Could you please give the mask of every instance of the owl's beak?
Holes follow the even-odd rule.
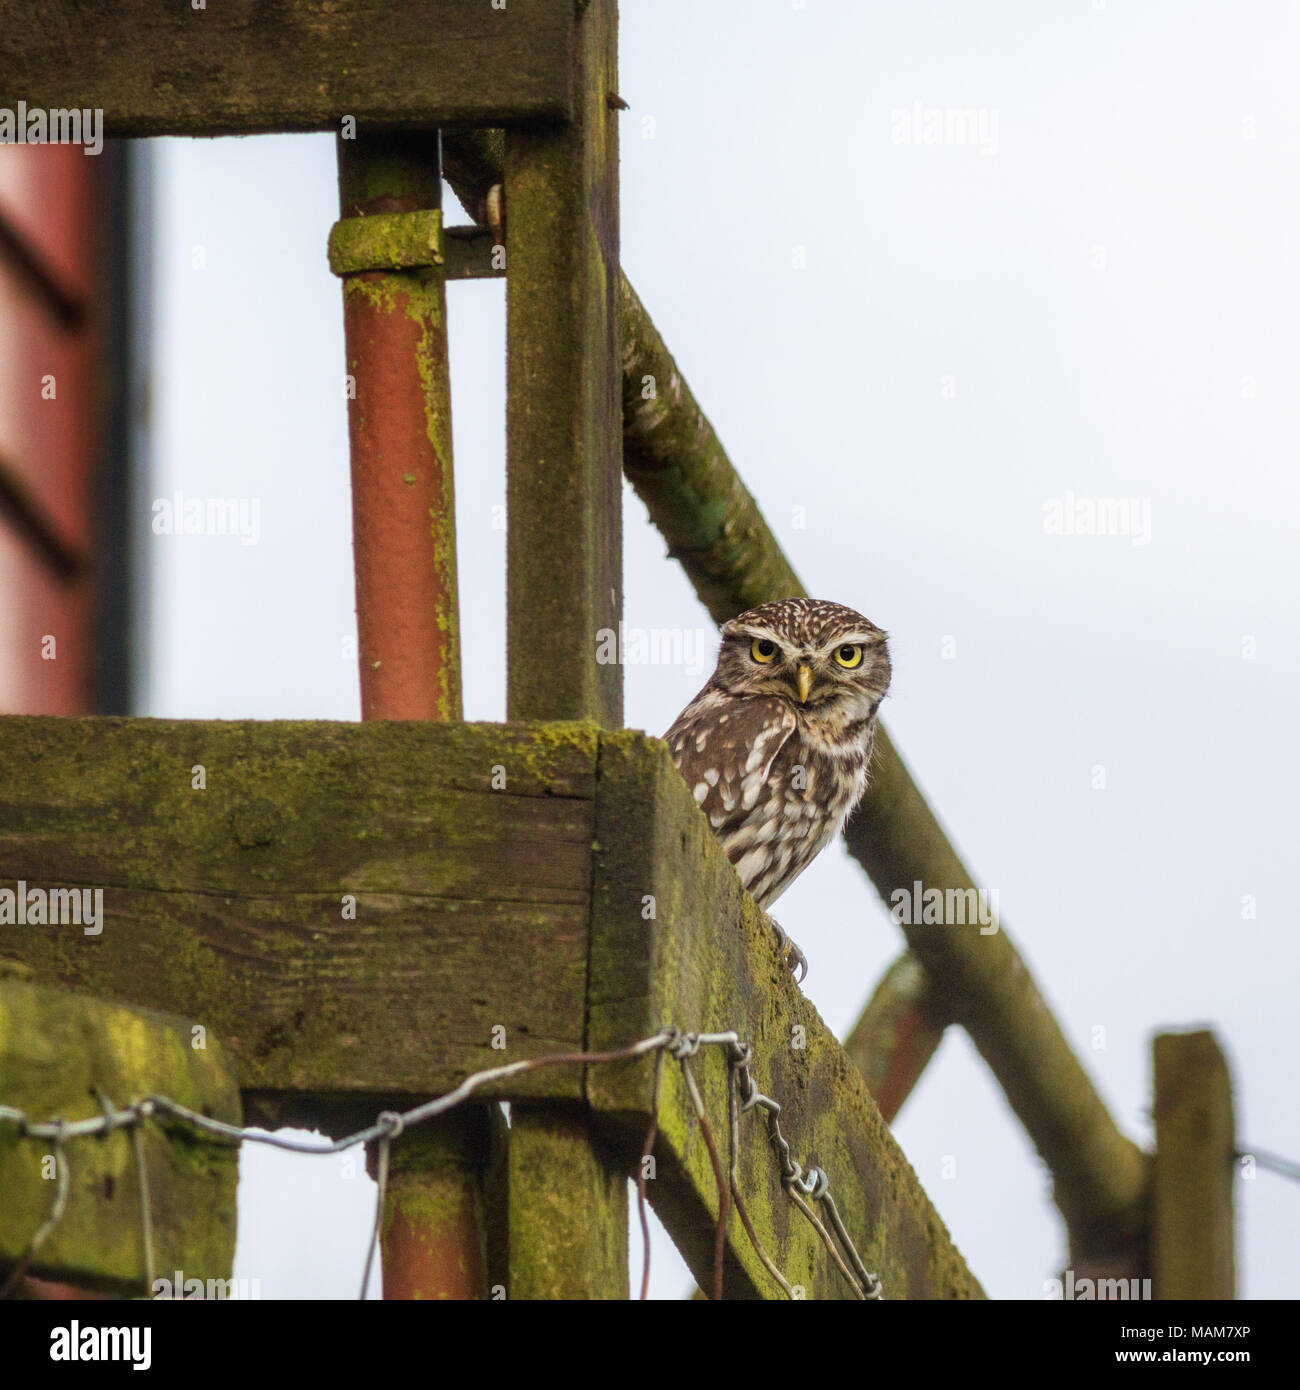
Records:
[[[807,703],[808,697],[814,682],[814,674],[810,666],[805,663],[800,663],[797,668],[797,677],[800,703]]]

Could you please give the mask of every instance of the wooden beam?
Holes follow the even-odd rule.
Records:
[[[610,728],[622,725],[622,668],[598,661],[600,630],[617,631],[621,614],[621,479],[616,300],[619,249],[617,120],[608,100],[617,83],[617,6],[614,0],[591,0],[577,7],[575,119],[570,127],[533,127],[506,132],[504,155],[507,220],[507,707],[509,719],[589,719]],[[501,1169],[506,1232],[503,1280],[508,1297],[606,1298],[627,1290],[626,1180],[583,1116],[521,1106],[513,1111]]]
[[[606,1145],[592,1142],[590,1115],[585,1107],[524,1103],[512,1105],[509,1129],[501,1131],[496,1173],[486,1187],[491,1219],[496,1225],[492,1296],[513,1300],[624,1300],[628,1297],[627,1218],[627,1181],[632,1169],[612,1160]]]
[[[487,229],[456,226],[444,229],[444,273],[447,280],[506,278],[504,248]]]
[[[617,631],[621,611],[621,428],[617,325],[618,242],[617,115],[606,99],[616,91],[616,7],[611,0],[596,0],[580,9],[578,41],[578,107],[572,128],[510,130],[504,143],[507,220],[507,306],[508,718],[591,719],[611,728],[622,724],[621,668],[598,660],[600,631]]]
[[[1155,1151],[1152,1169],[1152,1196],[1149,1258],[1155,1299],[1225,1300],[1235,1298],[1234,1215],[1233,1192],[1235,1147],[1232,1086],[1226,1060],[1212,1031],[1158,1034],[1153,1041]]]
[[[78,0],[54,0],[35,8],[21,0],[0,0],[0,108],[102,110],[106,136],[215,135],[339,128],[345,116],[368,128],[431,127],[446,123],[489,124],[568,119],[573,111],[575,6],[565,0],[513,0],[501,7],[479,0],[288,0],[217,0],[201,9],[171,0],[124,0],[112,6],[87,6]]]
[[[195,1017],[219,1035],[237,1061],[240,1085],[266,1116],[295,1097],[337,1092],[425,1095],[452,1087],[469,1071],[582,1043],[597,742],[592,725],[523,727],[410,723],[218,722],[0,717],[0,765],[11,771],[0,786],[0,893],[17,885],[103,888],[103,931],[0,922],[0,956],[28,963],[42,980]],[[523,1078],[510,1094],[579,1096],[580,1080],[572,1069]]]
[[[241,1112],[233,1065],[214,1035],[195,1035],[191,1021],[30,983],[11,974],[0,978],[0,1104],[21,1110],[34,1122],[87,1120],[102,1114],[97,1089],[117,1108],[158,1093],[225,1123],[239,1124]],[[131,1136],[122,1129],[108,1136],[79,1138],[63,1144],[69,1186],[64,1213],[35,1254],[28,1271],[40,1277],[121,1295],[148,1295],[138,1173]],[[160,1121],[150,1120],[142,1131],[156,1278],[229,1279],[234,1250],[237,1153],[233,1147],[181,1135],[169,1141]],[[13,1124],[0,1119],[0,1273],[22,1257],[31,1237],[51,1213],[56,1187],[52,1141],[21,1136]]]
[[[660,740],[580,723],[527,726],[252,723],[0,718],[0,764],[22,772],[0,787],[0,892],[72,886],[103,889],[102,930],[0,921],[0,956],[28,965],[42,981],[72,984],[133,1004],[181,1007],[224,1039],[257,1121],[308,1118],[342,1134],[379,1103],[448,1090],[472,1070],[543,1053],[624,1045],[673,1023],[690,1030],[735,1028],[756,1046],[755,1080],[785,1107],[782,1122],[800,1162],[821,1164],[864,1260],[884,1278],[886,1297],[970,1296],[979,1292],[850,1061],[776,959],[765,923],[741,888]],[[491,1276],[512,1298],[542,1291],[563,1251],[571,1256],[555,1286],[597,1297],[620,1296],[625,1258],[625,1185],[638,1159],[651,1096],[648,1065],[539,1070],[497,1088],[516,1103],[503,1191],[518,1211]],[[676,1068],[667,1068],[659,1174],[650,1189],[701,1283],[707,1283],[716,1200],[712,1172]],[[815,1297],[842,1297],[846,1287],[782,1189],[757,1115],[747,1115],[740,1184],[764,1243],[790,1280]],[[733,1223],[726,1292],[770,1295],[775,1288]],[[721,1143],[725,1139],[725,1071],[716,1052],[695,1064]],[[598,1136],[583,1110],[539,1111],[538,1100],[586,1100],[601,1112]],[[356,898],[356,918],[342,916],[344,896]],[[563,1213],[586,1212],[578,1228]]]
[[[801,1165],[819,1164],[867,1270],[881,1275],[886,1299],[980,1297],[980,1290],[845,1052],[777,959],[768,926],[740,885],[661,741],[618,732],[601,736],[588,1045],[599,1049],[653,1034],[668,1023],[693,1031],[737,1031],[756,1048],[752,1072],[760,1089],[782,1104],[781,1126]],[[701,1287],[710,1289],[717,1199],[713,1167],[675,1063],[665,1069],[657,1174],[648,1191]],[[762,1119],[755,1111],[743,1116],[739,1186],[762,1243],[790,1283],[815,1298],[844,1298],[852,1293],[812,1228],[784,1192]],[[588,1068],[587,1097],[604,1115],[629,1167],[639,1153],[649,1116],[653,1062]],[[728,1297],[782,1297],[733,1213],[727,1237],[724,1290]],[[725,1163],[727,1138],[726,1069],[719,1051],[706,1049],[693,1064]]]

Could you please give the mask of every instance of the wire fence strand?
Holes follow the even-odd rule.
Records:
[[[66,1211],[70,1186],[66,1144],[88,1138],[104,1139],[121,1130],[130,1131],[140,1204],[142,1254],[148,1290],[154,1287],[155,1255],[148,1173],[143,1144],[144,1128],[150,1120],[178,1123],[213,1141],[261,1144],[287,1151],[321,1156],[376,1145],[376,1204],[359,1295],[365,1297],[381,1235],[393,1144],[404,1131],[447,1113],[490,1084],[545,1068],[569,1065],[607,1065],[655,1055],[655,1068],[649,1121],[637,1176],[638,1209],[643,1241],[641,1299],[648,1297],[650,1270],[650,1233],[647,1215],[647,1170],[657,1141],[665,1059],[676,1059],[713,1168],[718,1204],[712,1264],[712,1298],[723,1297],[727,1232],[731,1210],[735,1211],[761,1264],[789,1299],[801,1297],[763,1247],[741,1194],[739,1178],[741,1115],[757,1107],[765,1113],[769,1142],[777,1157],[781,1186],[815,1230],[856,1299],[882,1298],[880,1281],[865,1269],[830,1193],[827,1175],[819,1168],[802,1169],[779,1125],[780,1104],[758,1090],[752,1073],[753,1049],[734,1032],[692,1033],[669,1027],[620,1048],[548,1054],[471,1073],[451,1091],[403,1112],[382,1111],[371,1125],[337,1140],[303,1139],[245,1128],[201,1114],[165,1096],[151,1094],[123,1108],[99,1091],[100,1114],[75,1121],[37,1121],[12,1106],[0,1105],[0,1122],[14,1124],[21,1136],[52,1142],[57,1186],[50,1210],[0,1288],[0,1299],[12,1294]],[[725,1169],[691,1062],[703,1048],[720,1048],[727,1063],[729,1161]],[[812,1205],[820,1202],[828,1218],[823,1223]]]

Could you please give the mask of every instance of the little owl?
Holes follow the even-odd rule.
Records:
[[[838,832],[866,789],[878,707],[889,685],[891,670],[885,633],[853,609],[826,601],[794,598],[768,603],[740,615],[723,625],[721,649],[713,675],[665,734],[674,761],[706,815],[746,890],[766,910]],[[803,954],[773,921],[781,953],[792,968],[807,973]]]

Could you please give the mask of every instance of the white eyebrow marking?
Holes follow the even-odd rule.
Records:
[[[748,624],[741,628],[734,634],[739,637],[755,640],[770,640],[782,650],[788,649],[788,643],[773,630],[758,624],[752,625]]]

